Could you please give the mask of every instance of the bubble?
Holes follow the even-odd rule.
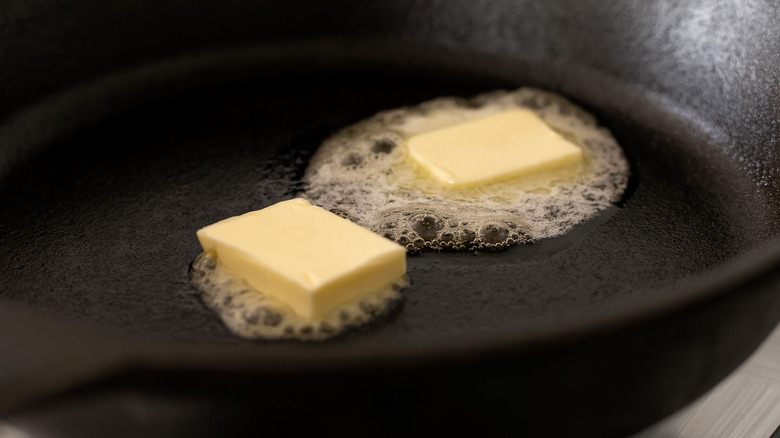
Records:
[[[330,324],[326,322],[322,322],[319,327],[319,331],[324,334],[329,335],[333,334],[336,332],[336,328]]]
[[[376,304],[369,301],[362,301],[359,306],[361,310],[367,314],[371,315],[378,311],[378,307]]]
[[[378,140],[371,146],[371,151],[378,154],[388,154],[396,147],[396,143],[392,140],[387,138],[382,139]]]
[[[533,109],[542,109],[551,105],[552,103],[552,99],[550,95],[546,93],[538,93],[540,94],[527,95],[519,96],[518,101],[519,105],[525,107]]]
[[[465,227],[460,229],[459,235],[459,239],[460,241],[469,243],[475,240],[476,236],[476,232],[471,228]]]
[[[342,159],[341,164],[344,166],[355,166],[359,165],[363,162],[364,158],[360,155],[353,153],[351,153]]]
[[[414,216],[409,219],[410,228],[417,232],[420,237],[425,240],[431,240],[436,238],[440,230],[444,228],[445,224],[441,218],[433,214],[423,213]]]
[[[444,243],[450,242],[455,238],[455,234],[454,233],[449,231],[445,231],[439,235],[439,240]]]
[[[245,311],[243,315],[244,320],[249,324],[257,324],[259,320],[258,310],[254,310],[252,311]]]
[[[481,226],[479,230],[479,235],[481,240],[486,243],[492,244],[496,244],[504,242],[507,239],[509,232],[507,227],[497,223],[488,223]]]
[[[416,106],[389,110],[345,128],[326,140],[310,161],[303,179],[305,190],[298,195],[323,208],[341,210],[347,218],[406,247],[410,253],[425,251],[473,251],[479,248],[497,250],[562,234],[620,200],[628,182],[629,167],[621,148],[607,130],[597,125],[594,117],[561,96],[534,88],[523,88],[513,91],[495,91],[470,98],[445,97],[423,102]],[[406,153],[406,140],[414,135],[480,118],[519,107],[530,109],[556,131],[582,148],[583,162],[579,164],[470,188],[445,187],[422,172]],[[368,152],[374,152],[358,165],[342,166],[342,161],[354,154],[364,156]]]
[[[215,268],[216,268],[217,264],[216,258],[212,257],[213,256],[209,256],[204,258],[202,265],[203,268],[207,270],[211,270]]]
[[[261,316],[261,320],[263,324],[267,326],[272,327],[278,326],[282,322],[283,318],[281,314],[272,310],[266,308],[262,308],[260,312]]]

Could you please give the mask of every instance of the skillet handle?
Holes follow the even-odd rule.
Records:
[[[20,306],[3,303],[0,307],[0,333],[5,333],[0,339],[0,414],[35,400],[108,375],[118,371],[121,365],[127,362],[130,352],[122,342],[111,342],[108,338],[79,326],[55,320],[47,315],[35,314]],[[28,324],[31,320],[36,320],[34,324]]]

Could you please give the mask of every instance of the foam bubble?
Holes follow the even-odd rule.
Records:
[[[416,106],[383,111],[370,118],[347,127],[325,141],[310,162],[304,176],[305,191],[301,196],[403,245],[411,252],[426,250],[492,251],[562,234],[619,200],[628,183],[629,167],[621,148],[605,128],[598,126],[594,117],[559,95],[532,88],[522,88],[514,91],[497,91],[479,95],[470,99],[446,97],[424,102]],[[413,135],[481,118],[515,108],[525,108],[534,112],[551,127],[583,149],[582,163],[476,187],[462,188],[445,187],[427,175],[406,153],[406,141]]]
[[[217,312],[225,324],[233,333],[248,339],[277,339],[322,340],[334,337],[349,329],[364,325],[388,313],[399,301],[401,297],[400,291],[410,283],[405,275],[382,288],[345,305],[321,319],[309,320],[302,318],[286,305],[278,300],[255,289],[238,276],[220,264],[214,256],[203,253],[192,263],[190,271],[190,281],[201,293],[201,297],[205,304]]]

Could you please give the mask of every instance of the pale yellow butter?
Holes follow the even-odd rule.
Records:
[[[266,208],[223,220],[199,230],[197,235],[204,251],[216,254],[218,261],[258,290],[285,303],[304,318],[315,319],[325,316],[342,305],[383,287],[402,276],[406,271],[405,252],[403,247],[302,199],[292,199]]]
[[[516,177],[581,161],[582,154],[580,148],[567,140],[553,130],[530,110],[516,109],[468,122],[412,136],[408,142],[409,155],[434,177],[450,186],[463,186]]]

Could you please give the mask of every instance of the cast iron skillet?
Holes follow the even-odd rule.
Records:
[[[770,3],[605,4],[601,2],[328,2],[170,1],[163,5],[125,0],[110,5],[41,0],[3,6],[0,16],[0,239],[5,261],[0,266],[0,407],[8,412],[82,405],[82,418],[113,418],[104,431],[129,434],[127,413],[99,411],[100,401],[132,394],[152,400],[199,400],[204,409],[178,422],[201,434],[239,430],[392,435],[451,430],[537,436],[618,436],[638,430],[698,397],[746,359],[780,318],[778,216],[780,90],[778,8]],[[412,283],[403,306],[374,327],[322,344],[246,342],[233,337],[199,301],[187,279],[187,266],[200,250],[193,231],[214,221],[293,197],[309,156],[329,133],[379,111],[444,95],[465,95],[526,85],[558,91],[594,112],[624,147],[632,165],[632,183],[624,202],[568,235],[497,254],[426,254],[408,259]]]

